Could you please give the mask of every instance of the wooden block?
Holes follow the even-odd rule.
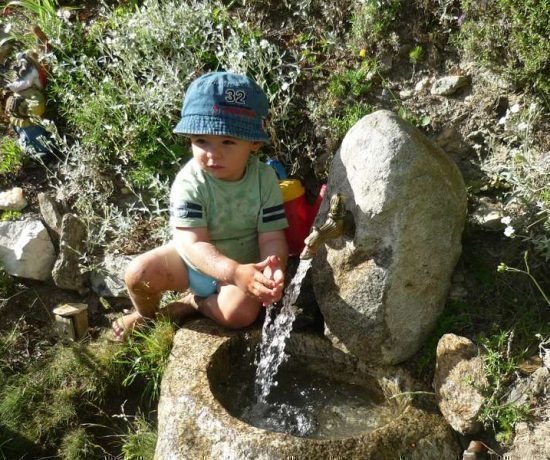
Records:
[[[71,340],[80,340],[87,334],[88,328],[88,324],[87,305],[80,303],[69,303],[60,305],[53,310],[56,321],[56,328],[62,337]]]

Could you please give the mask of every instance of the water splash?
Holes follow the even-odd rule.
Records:
[[[289,357],[284,350],[296,316],[297,310],[295,303],[299,295],[303,280],[312,264],[312,259],[300,260],[296,273],[286,289],[281,302],[283,306],[279,309],[273,305],[268,306],[262,332],[262,340],[259,346],[259,353],[255,361],[256,367],[255,391],[258,402],[265,404],[272,387],[277,385],[275,378],[280,365]]]

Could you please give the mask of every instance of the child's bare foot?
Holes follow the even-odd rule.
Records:
[[[113,340],[119,342],[125,341],[129,333],[136,327],[140,325],[145,323],[146,318],[136,311],[121,317],[116,320],[112,323],[112,328]]]
[[[172,321],[177,322],[197,312],[198,308],[194,300],[194,295],[191,293],[189,293],[184,295],[179,299],[166,305],[161,311],[161,315],[166,316]]]

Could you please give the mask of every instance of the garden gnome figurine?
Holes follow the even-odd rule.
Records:
[[[5,110],[9,117],[10,124],[18,135],[21,146],[26,150],[30,149],[37,157],[44,159],[49,155],[57,152],[52,137],[39,123],[46,109],[46,99],[44,90],[46,85],[46,76],[44,68],[40,65],[37,54],[31,50],[25,53],[18,53],[16,57],[17,61],[17,76],[16,80],[8,84],[7,88],[11,93],[7,100]]]

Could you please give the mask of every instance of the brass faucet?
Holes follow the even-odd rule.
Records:
[[[300,259],[309,259],[313,257],[321,245],[328,240],[336,238],[343,234],[344,226],[344,219],[346,212],[344,195],[340,193],[336,193],[331,197],[327,220],[319,227],[314,226],[309,236],[304,240],[305,246],[300,256]]]

